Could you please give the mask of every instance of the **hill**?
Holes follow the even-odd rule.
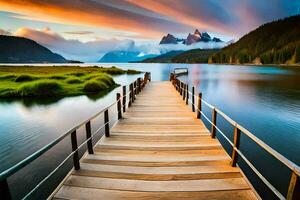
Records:
[[[300,62],[300,15],[297,15],[280,20],[265,24],[253,31],[244,36],[238,41],[224,48],[218,53],[212,56],[209,61],[212,63],[233,63],[237,64],[241,63],[270,64],[294,64]]]
[[[178,55],[174,56],[171,60],[172,63],[208,63],[209,57],[211,57],[211,56],[221,50],[217,49],[193,49],[184,52]]]
[[[32,40],[26,38],[0,35],[0,63],[66,63],[67,61],[65,58],[59,55],[54,53],[45,47],[39,44]]]
[[[153,58],[146,59],[140,62],[147,63],[208,63],[208,60],[211,56],[219,51],[219,49],[191,49],[193,50],[183,51],[171,51],[167,53],[163,54]]]
[[[140,62],[147,63],[170,63],[172,58],[184,52],[185,51],[170,51],[170,52],[163,54],[153,58],[149,58],[142,61]]]

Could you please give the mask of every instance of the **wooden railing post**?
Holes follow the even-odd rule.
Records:
[[[1,200],[2,198],[6,200],[11,200],[11,196],[9,188],[7,181],[7,179],[3,179],[5,180],[0,181],[0,194]]]
[[[195,89],[193,85],[192,90],[192,111],[195,112]]]
[[[185,100],[186,91],[185,90],[186,88],[184,82],[183,84],[183,88],[182,86],[183,90],[182,88],[183,92],[182,90],[183,96],[183,100]]]
[[[294,171],[293,171],[291,176],[288,190],[287,197],[286,199],[289,200],[299,200],[300,198],[300,179],[296,172]]]
[[[117,105],[118,119],[121,119],[122,117],[121,102],[121,94],[119,93],[116,94]]]
[[[138,93],[142,92],[141,91],[141,78],[138,78]]]
[[[215,108],[213,108],[212,115],[212,120],[211,133],[211,137],[214,138],[216,137],[216,125],[217,113]]]
[[[188,101],[189,99],[189,95],[188,84],[186,84],[186,105],[190,104],[189,103]]]
[[[75,170],[79,170],[80,168],[79,158],[77,141],[76,130],[74,130],[71,134],[71,138],[72,152],[74,152],[73,157],[73,162]]]
[[[197,118],[200,119],[201,118],[202,104],[202,93],[199,93],[198,96],[197,112]]]
[[[237,161],[238,157],[238,153],[235,148],[239,149],[240,143],[240,139],[241,131],[237,128],[239,127],[235,126],[234,131],[234,144],[232,154],[231,166],[234,167],[236,166]]]
[[[104,114],[104,118],[105,130],[105,135],[106,137],[110,137],[110,133],[109,120],[109,114],[108,110],[109,109],[105,110]]]
[[[183,86],[183,84],[180,80],[180,91],[179,89],[180,93],[181,97],[183,94],[183,88],[182,90]]]
[[[137,99],[136,98],[135,96],[136,94],[136,88],[137,84],[136,81],[134,81],[133,86],[133,100]]]
[[[130,91],[129,100],[129,108],[132,104],[133,100],[133,84],[131,83],[129,87],[130,87]]]
[[[123,112],[127,111],[126,110],[126,86],[123,86],[123,101],[122,99],[123,107]]]
[[[89,121],[85,124],[86,130],[86,137],[88,141],[87,140],[87,145],[88,153],[90,154],[94,154],[93,149],[91,134],[91,122]]]

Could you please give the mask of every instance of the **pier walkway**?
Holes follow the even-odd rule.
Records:
[[[109,137],[103,136],[94,148],[93,154],[86,154],[80,161],[80,169],[72,172],[54,194],[53,199],[171,199],[195,199],[199,200],[214,199],[230,200],[237,199],[258,199],[238,167],[231,167],[231,159],[216,138],[212,138],[210,133],[201,120],[197,119],[197,115],[186,104],[170,82],[151,82],[145,86],[142,92],[137,95],[135,100],[122,117],[110,131]]]

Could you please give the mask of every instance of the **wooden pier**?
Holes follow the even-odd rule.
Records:
[[[38,162],[43,155],[57,145],[66,140],[71,140],[71,153],[47,175],[22,194],[22,199],[81,199],[132,199],[136,200],[145,199],[216,199],[229,200],[246,199],[267,199],[300,200],[300,167],[273,149],[245,128],[214,106],[205,101],[202,97],[202,93],[196,93],[194,87],[178,79],[178,75],[187,75],[189,71],[185,68],[181,68],[170,74],[170,82],[151,82],[151,73],[147,72],[133,82],[117,89],[116,100],[109,105],[81,123],[72,128],[34,153],[8,169],[0,173],[0,198],[6,200],[19,199],[13,189],[14,185],[10,178],[18,172],[20,176],[18,180],[22,181],[22,170],[33,162]],[[278,187],[278,182],[270,181],[270,177],[266,176],[264,171],[256,167],[255,163],[244,152],[250,150],[244,148],[242,138],[246,137],[264,152],[273,158],[277,166],[275,173],[281,173],[283,169],[289,170],[290,174],[279,182],[285,187]],[[73,168],[56,189],[50,188],[47,192],[41,187],[48,187],[49,181],[53,176],[65,167],[69,167],[73,160]],[[220,118],[224,119],[233,129],[232,133],[233,139],[229,138],[218,125]],[[259,179],[260,185],[255,185],[256,191],[245,176],[249,171],[244,170],[245,164],[255,177]],[[223,148],[217,138],[223,139],[231,149],[230,155]],[[78,129],[85,128],[85,140],[78,143],[78,137],[83,137]],[[274,162],[270,163],[265,163],[267,168],[275,168]],[[87,150],[80,160],[80,150]],[[210,132],[206,127],[202,120],[210,126]],[[212,111],[211,117],[206,113]],[[249,179],[254,178],[248,174]],[[64,150],[69,151],[68,146]]]
[[[197,119],[197,114],[190,109],[175,90],[171,82],[151,82],[142,91],[116,124],[109,132],[109,137],[103,137],[94,148],[94,154],[88,154],[80,160],[80,170],[73,170],[54,194],[53,199],[173,199],[229,199],[258,199],[238,167],[231,167],[231,158],[225,151],[217,139],[213,138],[201,120]]]

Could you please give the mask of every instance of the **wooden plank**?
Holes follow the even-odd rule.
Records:
[[[102,178],[94,177],[78,176],[72,175],[66,180],[65,185],[81,187],[85,187],[103,189],[119,190],[134,191],[159,191],[163,192],[172,191],[191,191],[189,192],[198,191],[209,191],[228,190],[232,190],[249,189],[249,187],[245,180],[242,178],[215,179],[195,180],[189,180],[167,181],[147,181],[141,180],[117,179]]]
[[[107,172],[119,172],[123,173],[140,174],[148,174],[152,175],[165,174],[207,174],[218,173],[235,172],[239,172],[239,168],[233,168],[229,166],[225,165],[215,166],[192,166],[170,167],[143,167],[125,166],[105,165],[101,165],[85,163],[81,165],[81,170],[75,172],[74,174],[76,174],[82,170],[98,171]]]
[[[115,144],[107,145],[101,144],[103,145],[97,146],[96,147],[96,148],[115,149],[122,149],[129,150],[127,149],[134,150],[142,150],[149,151],[147,150],[160,151],[168,151],[185,150],[206,150],[220,148],[220,144],[211,145],[191,146],[163,146],[155,145],[149,146],[151,145],[145,146],[119,145],[119,146]]]
[[[201,166],[205,165],[206,166],[225,165],[230,163],[230,159],[225,158],[221,160],[222,159],[211,160],[191,161],[137,161],[117,160],[109,160],[100,159],[102,158],[96,159],[85,158],[81,161],[84,163],[102,164],[113,165],[133,166],[137,166],[135,167],[142,166],[169,166]]]
[[[117,156],[104,154],[98,155],[100,154],[92,154],[87,156],[88,159],[93,159],[97,160],[97,159],[101,160],[101,159],[105,160],[120,161],[124,161],[143,162],[180,162],[199,161],[210,161],[223,160],[227,160],[229,156],[225,155],[221,155],[197,156],[199,157],[191,156],[187,156],[181,157],[177,156],[161,156],[157,157],[153,156],[143,156],[145,157],[137,156],[128,156],[122,155],[124,156]]]
[[[78,171],[74,171],[73,174],[79,176],[99,177],[104,178],[123,179],[138,180],[159,181],[181,180],[190,180],[211,179],[217,179],[236,178],[241,178],[242,176],[240,172],[218,172],[210,173],[178,174],[142,174],[130,173],[118,172],[98,171],[84,170],[80,170]]]
[[[130,191],[110,190],[90,188],[81,188],[70,186],[63,186],[60,191],[56,194],[55,198],[62,199],[88,199],[92,200],[101,198],[102,199],[116,200],[123,199],[139,200],[144,199],[152,199],[156,200],[165,199],[179,200],[183,199],[190,200],[206,200],[210,199],[219,200],[250,200],[255,199],[255,197],[251,190],[226,191],[197,192],[136,192]]]
[[[180,157],[187,156],[193,156],[197,157],[207,155],[226,155],[226,154],[222,148],[215,147],[215,148],[204,150],[203,149],[199,150],[170,150],[172,151],[164,150],[145,150],[125,149],[117,149],[103,148],[99,146],[101,148],[95,148],[96,155],[104,154],[115,155],[124,155],[128,156],[132,155],[145,156],[157,156],[155,157],[164,156],[176,156]]]
[[[199,120],[187,118],[183,119],[178,119],[174,118],[172,119],[164,118],[157,118],[159,119],[153,118],[122,118],[118,123],[118,125],[126,124],[129,125],[157,125],[161,124],[166,125],[200,125],[204,126],[204,124]]]
[[[162,134],[153,136],[154,135],[146,135],[148,134],[140,135],[135,135],[134,137],[131,135],[123,134],[119,135],[115,133],[110,136],[110,140],[114,140],[131,141],[164,141],[168,142],[175,141],[179,141],[190,142],[188,141],[194,142],[199,140],[201,142],[203,139],[210,140],[210,135],[208,134],[199,134],[191,135],[188,137],[184,135],[178,135],[175,137],[171,137],[168,135],[166,136]]]

